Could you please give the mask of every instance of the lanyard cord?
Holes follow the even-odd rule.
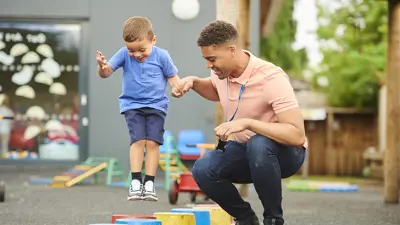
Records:
[[[238,103],[236,109],[234,113],[230,119],[229,122],[233,120],[238,110],[242,94],[244,90],[245,86],[247,82],[245,84],[241,85],[241,86],[238,98]],[[226,122],[228,122],[228,109],[229,93],[229,78],[225,79],[227,80],[226,97]]]

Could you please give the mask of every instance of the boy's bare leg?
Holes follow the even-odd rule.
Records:
[[[158,166],[159,160],[159,145],[156,141],[147,140],[146,143],[146,155],[145,168],[144,189],[144,200],[155,201],[159,200],[158,199],[155,192],[154,181],[154,180]]]
[[[129,200],[138,200],[142,198],[142,178],[141,171],[143,164],[144,153],[144,149],[146,141],[145,140],[141,140],[134,143],[130,146],[130,163],[132,179],[129,192],[128,199]]]

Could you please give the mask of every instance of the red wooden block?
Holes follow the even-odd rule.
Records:
[[[112,215],[112,219],[111,223],[114,224],[115,224],[115,223],[117,219],[126,218],[132,218],[149,219],[155,219],[157,218],[153,216],[137,215],[121,214],[114,214]]]

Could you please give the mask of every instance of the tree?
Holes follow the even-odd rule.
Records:
[[[291,45],[295,41],[295,37],[297,29],[297,21],[293,18],[294,6],[294,0],[285,0],[282,4],[278,17],[274,25],[273,30],[269,36],[261,40],[260,53],[260,57],[264,59],[272,62],[287,72],[291,76],[298,77],[302,77],[302,72],[308,62],[307,52],[304,48],[297,51],[293,49]]]
[[[387,4],[385,1],[367,0],[349,0],[345,1],[335,0],[331,2],[338,3],[338,7],[334,10],[330,10],[322,4],[318,4],[318,17],[319,27],[317,31],[318,38],[321,43],[321,50],[324,57],[320,65],[320,69],[313,80],[316,88],[327,93],[328,104],[332,106],[341,107],[355,107],[359,108],[372,107],[377,107],[378,95],[379,89],[384,78],[386,63],[387,37]]]

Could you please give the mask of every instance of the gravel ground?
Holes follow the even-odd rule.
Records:
[[[104,185],[81,185],[66,189],[51,188],[44,185],[30,185],[26,182],[29,176],[34,175],[49,177],[59,174],[57,169],[43,169],[39,171],[35,171],[0,169],[0,178],[7,183],[6,201],[0,204],[0,225],[87,225],[91,223],[103,223],[110,222],[112,213],[119,214],[123,213],[151,215],[153,212],[168,211],[172,208],[179,207],[185,207],[189,200],[188,194],[180,194],[178,204],[172,207],[168,202],[168,194],[162,189],[158,189],[159,202],[126,202],[127,189],[123,188],[111,188]],[[382,186],[363,186],[358,193],[306,193],[284,191],[284,212],[287,225],[329,225],[333,224],[342,225],[400,225],[400,205],[385,205],[382,201]],[[261,220],[262,217],[262,207],[255,192],[251,191],[248,199]],[[162,176],[156,179],[162,183]]]

